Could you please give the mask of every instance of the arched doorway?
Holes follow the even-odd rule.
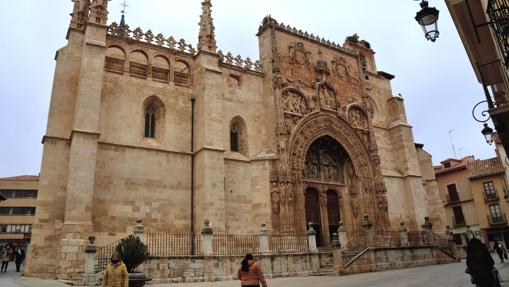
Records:
[[[303,172],[303,178],[307,187],[305,191],[305,201],[306,223],[313,222],[317,235],[317,246],[330,246],[330,240],[332,233],[336,232],[339,226],[340,218],[340,208],[338,190],[345,185],[345,163],[347,162],[348,156],[344,148],[335,140],[329,136],[324,136],[317,139],[311,144],[306,153],[305,160],[305,166]]]

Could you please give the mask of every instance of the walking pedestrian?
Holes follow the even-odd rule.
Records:
[[[124,263],[120,259],[118,254],[114,253],[111,257],[111,261],[106,268],[106,270],[102,282],[102,287],[128,287],[128,272],[126,267]]]
[[[496,275],[496,271],[494,267],[494,261],[485,245],[479,240],[473,237],[468,243],[467,250],[467,261],[466,259],[467,270],[466,272],[470,274],[472,278],[472,283],[479,287],[496,287],[500,286]]]
[[[14,251],[12,245],[9,243],[8,242],[4,248],[4,250],[2,256],[2,264],[0,270],[0,272],[6,272],[8,267],[9,262],[13,260],[13,255]]]
[[[252,254],[246,254],[245,258],[241,261],[241,266],[238,271],[237,276],[241,281],[241,286],[246,287],[259,287],[261,282],[262,287],[267,287],[267,284],[261,268],[255,261]]]
[[[507,257],[506,251],[503,245],[497,240],[495,240],[494,243],[494,247],[493,251],[496,251],[501,261],[501,263],[504,263],[504,257]]]
[[[25,253],[23,249],[20,244],[18,244],[15,249],[14,253],[16,269],[16,272],[20,272],[20,269],[21,265],[25,258]]]

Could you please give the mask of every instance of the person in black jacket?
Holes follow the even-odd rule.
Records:
[[[466,262],[467,266],[467,271],[472,277],[472,283],[479,287],[497,287],[498,280],[495,275],[494,268],[494,261],[485,245],[479,240],[473,237],[468,243],[467,250],[467,258]]]
[[[507,256],[505,250],[505,249],[501,243],[496,240],[494,242],[494,247],[493,251],[496,251],[501,261],[501,263],[504,263],[504,257],[506,257]]]
[[[16,268],[16,272],[20,272],[20,269],[21,265],[25,258],[25,253],[22,247],[18,244],[18,245],[15,249],[14,253],[14,257]]]

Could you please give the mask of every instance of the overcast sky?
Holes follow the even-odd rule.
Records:
[[[413,127],[415,141],[424,144],[425,150],[432,154],[435,164],[454,155],[448,133],[451,129],[457,156],[473,155],[477,158],[488,158],[495,155],[493,147],[486,144],[480,132],[482,125],[474,121],[471,115],[472,106],[484,98],[482,88],[476,79],[444,1],[430,0],[430,6],[436,6],[440,11],[440,38],[434,43],[426,41],[422,31],[414,19],[416,12],[420,9],[418,2],[407,0],[387,0],[383,1],[367,0],[212,0],[217,43],[220,49],[254,59],[258,59],[257,29],[264,16],[270,14],[277,20],[333,41],[343,43],[345,37],[356,33],[363,39],[369,41],[376,53],[377,68],[397,76],[391,81],[394,95],[401,93],[404,98],[408,120]],[[39,173],[42,151],[41,140],[45,132],[55,63],[54,59],[55,51],[66,44],[65,38],[72,8],[71,0],[26,0],[22,1],[2,1],[0,12],[0,34],[3,38],[0,42],[0,177]],[[128,0],[126,19],[131,28],[139,26],[144,30],[151,29],[155,34],[162,33],[167,37],[172,35],[177,39],[183,38],[196,47],[201,0]],[[110,21],[119,21],[122,0],[112,0],[110,4]]]

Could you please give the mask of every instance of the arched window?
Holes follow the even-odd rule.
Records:
[[[176,85],[185,86],[190,86],[191,82],[190,70],[189,65],[185,62],[181,60],[177,60],[175,64],[174,77],[174,81]]]
[[[147,78],[148,72],[148,59],[146,55],[142,52],[140,51],[135,51],[130,54],[129,58],[130,68],[130,75],[133,76],[143,78]]]
[[[150,138],[161,139],[162,134],[163,130],[164,120],[164,105],[158,97],[153,96],[148,98],[145,102],[144,107],[144,138]]]
[[[161,56],[155,56],[152,62],[152,79],[156,81],[166,82],[166,83],[170,81],[170,66],[168,61],[165,57]]]
[[[230,133],[230,147],[231,151],[236,152],[240,151],[239,150],[238,145],[238,133],[236,127],[232,127]]]
[[[106,54],[105,66],[105,70],[116,73],[123,74],[124,70],[125,60],[125,54],[123,50],[118,47],[112,46],[107,49]]]
[[[231,120],[230,125],[230,150],[233,152],[237,152],[242,154],[248,156],[247,132],[246,125],[244,121],[240,116],[236,116]]]

